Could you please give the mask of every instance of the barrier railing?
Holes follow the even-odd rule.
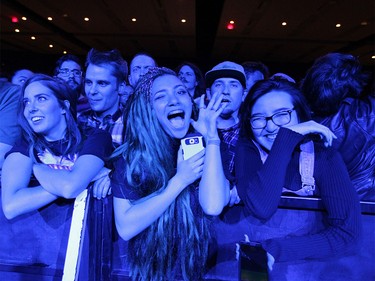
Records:
[[[89,192],[87,198],[77,198],[76,203],[72,200],[59,200],[37,211],[19,217],[9,221],[4,216],[0,207],[0,280],[45,281],[55,280],[72,281],[105,281],[109,280],[118,281],[130,280],[127,268],[127,243],[118,237],[113,221],[113,209],[111,196],[101,200],[94,199]],[[375,202],[361,202],[364,236],[356,254],[338,259],[318,261],[313,264],[308,262],[301,262],[282,265],[283,269],[278,268],[284,274],[289,271],[296,279],[308,275],[308,280],[329,280],[336,271],[343,271],[354,280],[369,280],[375,277],[373,266],[375,262]],[[283,196],[280,205],[280,210],[288,210],[290,215],[320,214],[322,208],[320,200]],[[217,266],[222,270],[213,270],[207,276],[207,280],[237,280],[235,263]],[[80,212],[78,227],[74,227],[74,204]],[[87,204],[84,209],[78,202]],[[72,248],[74,252],[69,252],[69,244]],[[277,276],[272,277],[277,281]],[[326,279],[322,277],[326,273]]]

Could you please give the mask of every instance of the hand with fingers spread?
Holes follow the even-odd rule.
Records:
[[[304,135],[313,134],[317,134],[323,139],[325,147],[332,146],[332,144],[333,140],[337,138],[336,136],[329,128],[314,121],[311,120],[309,121],[289,126],[284,126],[291,130],[298,133]]]
[[[217,126],[217,119],[224,110],[226,105],[222,104],[223,95],[221,94],[215,93],[211,99],[207,106],[205,106],[204,101],[204,95],[200,98],[199,112],[199,116],[197,121],[192,120],[191,123],[196,130],[203,135],[206,140],[211,139],[218,139]]]

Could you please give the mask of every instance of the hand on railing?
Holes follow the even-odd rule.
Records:
[[[106,196],[111,194],[110,181],[109,174],[111,170],[105,167],[103,167],[96,177],[93,180],[93,197],[97,199],[101,199],[106,197]]]

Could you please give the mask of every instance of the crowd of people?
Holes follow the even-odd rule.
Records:
[[[195,63],[184,61],[173,70],[159,65],[150,54],[143,52],[134,55],[128,64],[118,50],[101,51],[92,48],[87,54],[85,64],[75,55],[65,55],[58,60],[52,75],[34,73],[27,69],[18,70],[10,81],[0,80],[0,163],[2,210],[8,220],[43,207],[59,198],[74,198],[88,186],[92,186],[92,195],[98,199],[113,195],[114,222],[119,236],[126,241],[129,251],[129,271],[134,280],[201,280],[208,271],[228,257],[235,261],[236,244],[244,233],[250,240],[259,242],[268,254],[270,270],[273,263],[293,260],[318,259],[343,254],[358,243],[361,232],[360,201],[375,201],[375,95],[370,74],[363,71],[358,59],[349,54],[329,53],[317,59],[300,82],[283,73],[272,73],[264,63],[257,61],[236,62],[223,61],[204,74]],[[277,212],[282,195],[319,198],[323,201],[325,227],[320,231],[301,234],[286,234],[279,229],[281,215]],[[190,136],[201,137],[205,147],[187,160],[180,143]],[[229,222],[241,212],[241,218],[235,227]]]

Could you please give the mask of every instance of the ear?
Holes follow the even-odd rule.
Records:
[[[128,79],[129,83],[132,87],[134,87],[132,79],[132,76],[130,75],[128,75]]]
[[[121,82],[119,85],[118,89],[118,93],[123,93],[124,91],[125,86],[126,86],[125,82]]]
[[[65,108],[62,108],[62,114],[65,114],[67,109],[68,111],[70,107],[70,102],[68,100],[64,100]]]
[[[242,97],[242,103],[244,101],[248,93],[247,89],[244,89],[244,91]]]

